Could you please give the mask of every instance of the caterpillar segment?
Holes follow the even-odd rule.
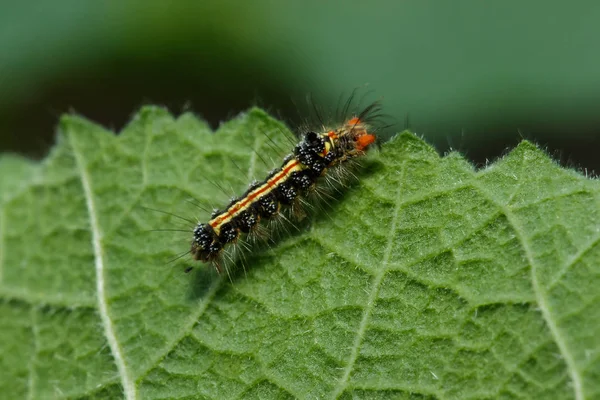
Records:
[[[219,272],[222,272],[221,260],[224,249],[237,241],[241,235],[249,235],[258,230],[261,223],[279,216],[283,208],[293,206],[299,199],[307,194],[331,168],[344,163],[351,159],[362,156],[371,144],[377,139],[370,131],[362,116],[349,119],[337,129],[321,133],[307,132],[289,155],[285,157],[281,166],[270,173],[264,181],[252,184],[243,195],[235,199],[226,207],[213,213],[211,220],[206,223],[199,223],[193,230],[193,238],[191,244],[191,254],[195,260],[214,264]]]

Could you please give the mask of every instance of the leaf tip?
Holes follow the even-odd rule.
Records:
[[[141,119],[145,119],[161,117],[172,117],[171,114],[165,107],[153,105],[145,105],[140,108],[138,112],[133,115],[132,120]]]
[[[532,151],[541,152],[540,148],[532,142],[528,140],[523,140],[516,146],[515,150],[519,149],[522,151]]]
[[[523,140],[510,152],[509,157],[513,157],[529,162],[534,162],[544,164],[555,164],[555,163],[550,155],[534,143],[527,140]]]
[[[59,132],[67,132],[71,130],[75,126],[81,125],[84,121],[83,117],[77,115],[72,113],[67,113],[60,116],[58,127]]]
[[[396,151],[400,151],[408,153],[417,153],[426,154],[430,156],[440,157],[436,150],[421,137],[411,131],[405,130],[393,136],[385,145],[396,149]]]
[[[258,107],[254,106],[241,115],[249,119],[254,120],[260,121],[266,123],[272,124],[274,123],[281,124],[282,122],[273,117],[264,110]]]

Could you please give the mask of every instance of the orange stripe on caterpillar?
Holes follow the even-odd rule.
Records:
[[[218,227],[227,220],[231,219],[238,213],[242,211],[256,199],[262,195],[266,194],[274,188],[279,183],[286,178],[288,174],[301,164],[297,160],[293,159],[283,167],[284,168],[258,188],[239,200],[231,206],[222,214],[210,221],[209,223],[218,234]]]

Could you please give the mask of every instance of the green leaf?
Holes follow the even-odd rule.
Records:
[[[154,399],[295,398],[523,398],[590,399],[600,397],[600,182],[559,167],[534,145],[524,141],[506,157],[478,172],[458,153],[440,157],[430,146],[408,132],[398,135],[369,156],[359,182],[307,228],[283,238],[276,247],[253,254],[246,270],[230,281],[202,264],[188,276],[181,271],[192,262],[184,258],[171,265],[167,260],[188,249],[189,233],[148,231],[178,227],[181,220],[145,209],[150,207],[190,218],[206,218],[206,214],[185,201],[190,198],[217,206],[225,204],[224,189],[239,193],[252,177],[260,178],[290,144],[282,133],[287,129],[257,109],[223,125],[216,134],[189,113],[175,119],[162,109],[151,107],[143,108],[119,136],[76,116],[63,117],[57,146],[40,166],[9,155],[0,159],[0,392],[11,398],[47,399],[100,398]]]

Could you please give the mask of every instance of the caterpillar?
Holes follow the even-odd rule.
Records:
[[[213,264],[220,274],[223,269],[222,264],[223,254],[226,249],[240,240],[241,236],[252,235],[260,230],[261,222],[274,219],[281,215],[283,208],[302,209],[301,203],[309,194],[317,189],[321,180],[331,177],[332,169],[342,168],[352,160],[364,155],[377,138],[369,125],[379,107],[379,102],[369,105],[334,129],[324,129],[319,133],[309,130],[305,132],[290,154],[285,157],[280,167],[271,171],[263,181],[252,183],[242,195],[233,199],[225,208],[213,211],[210,221],[198,223],[193,230],[190,253],[195,260]]]

